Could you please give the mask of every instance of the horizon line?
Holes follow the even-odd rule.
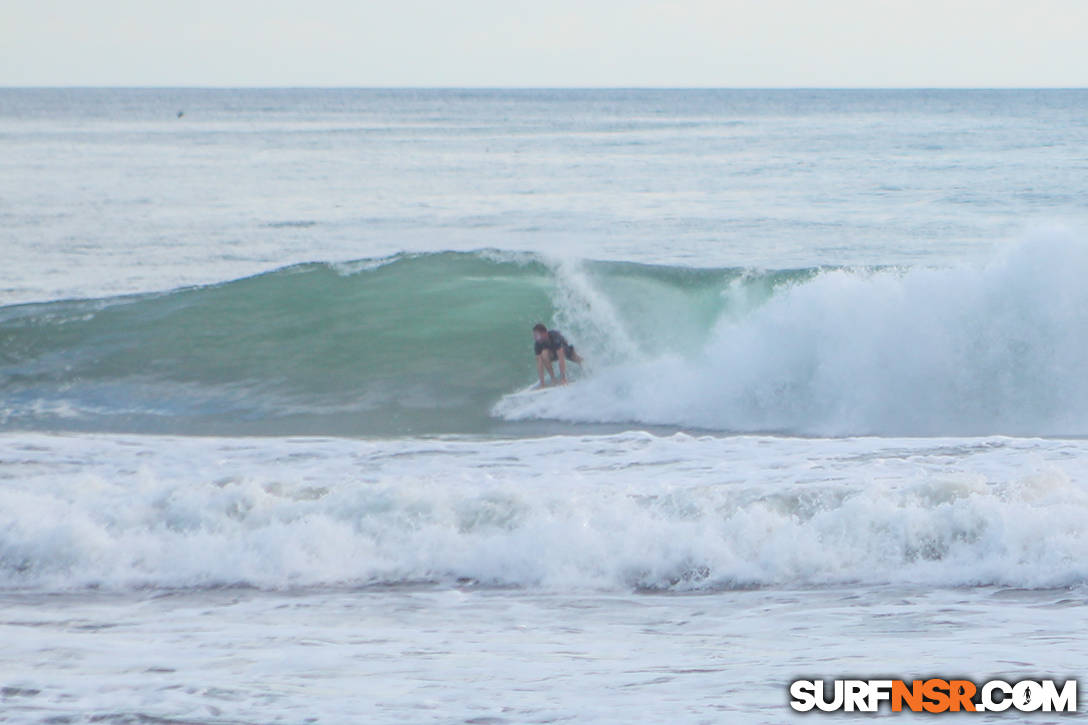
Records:
[[[0,83],[0,90],[308,90],[427,91],[946,91],[989,91],[1088,90],[1088,85],[1084,86],[960,85],[898,85],[894,86],[846,85],[841,86],[821,85],[710,86],[706,85],[676,86],[654,85],[602,85],[598,86],[526,85],[354,85],[328,84],[286,85],[244,85],[196,84],[153,85],[141,84],[64,84],[20,85]]]
[[[902,85],[884,86],[862,85],[737,85],[733,86],[683,85],[672,86],[660,85],[525,85],[521,86],[493,84],[465,85],[398,85],[388,84],[366,85],[330,84],[293,84],[283,85],[261,84],[172,84],[160,85],[138,84],[14,84],[0,83],[0,90],[86,89],[115,90],[129,89],[224,90],[1088,90],[1088,86],[1042,85],[1035,86],[1015,85],[1004,86],[1000,85]]]

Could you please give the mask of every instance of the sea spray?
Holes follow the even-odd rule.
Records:
[[[1088,328],[1088,255],[1082,243],[1052,237],[1010,248],[986,265],[948,268],[823,269],[780,287],[762,303],[738,316],[735,309],[721,315],[696,353],[649,345],[649,353],[600,371],[576,391],[523,403],[504,402],[496,412],[507,418],[553,417],[582,422],[621,422],[675,426],[735,432],[769,431],[811,435],[884,434],[1088,434],[1088,386],[1081,372],[1088,355],[1088,339],[1081,332]]]

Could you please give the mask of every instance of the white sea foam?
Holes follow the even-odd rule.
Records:
[[[1068,586],[1088,579],[1088,493],[1083,442],[1004,439],[919,440],[656,437],[632,432],[614,436],[503,441],[439,440],[372,442],[307,439],[201,439],[7,434],[0,438],[0,583],[5,588],[45,589],[216,586],[242,583],[269,588],[433,581],[561,589],[714,589],[749,586],[906,583],[954,586],[994,583],[1022,587]]]

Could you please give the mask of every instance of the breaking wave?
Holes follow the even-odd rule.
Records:
[[[687,591],[769,586],[882,585],[1062,587],[1088,583],[1088,492],[1084,484],[1085,442],[1029,439],[835,439],[625,434],[499,440],[248,438],[0,434],[0,511],[0,589],[151,588],[393,586],[433,583],[560,589]]]
[[[573,260],[492,251],[406,255],[347,264],[304,264],[222,284],[113,299],[59,301],[0,308],[0,430],[91,430],[233,434],[343,434],[386,435],[509,431],[529,420],[550,421],[553,433],[596,424],[812,435],[1088,434],[1088,384],[1082,370],[1088,357],[1088,246],[1069,239],[1050,238],[1019,244],[982,265],[947,268],[819,268],[795,270],[712,269]],[[505,396],[535,379],[529,327],[539,320],[562,329],[588,360],[577,385],[529,398]]]

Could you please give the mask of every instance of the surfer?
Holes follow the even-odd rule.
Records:
[[[545,376],[545,370],[552,380],[552,384],[567,384],[566,367],[566,360],[580,364],[584,361],[581,357],[558,330],[548,330],[545,325],[539,323],[533,326],[534,346],[539,378],[540,387],[546,387]],[[560,376],[557,382],[552,364],[558,359]]]

